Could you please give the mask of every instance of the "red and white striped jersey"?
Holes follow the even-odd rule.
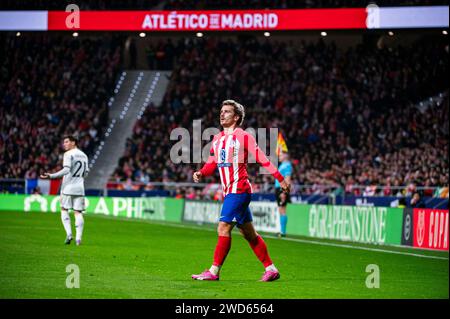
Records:
[[[284,179],[277,169],[260,149],[257,144],[254,137],[240,128],[236,128],[231,134],[227,134],[223,131],[214,136],[208,160],[200,171],[203,176],[208,176],[213,174],[216,168],[219,172],[223,190],[225,196],[230,193],[252,193],[252,188],[248,178],[247,169],[248,155],[252,154],[258,163],[261,165],[281,183]]]

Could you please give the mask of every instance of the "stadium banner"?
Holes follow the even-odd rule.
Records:
[[[86,210],[86,214],[94,214],[118,217],[134,218],[175,222],[181,222],[183,204],[183,200],[163,197],[147,197],[135,198],[113,197],[95,197],[87,196],[85,202]],[[60,211],[60,196],[24,195],[2,194],[0,197],[0,211],[47,212],[55,213]]]
[[[429,209],[413,209],[413,246],[419,248],[423,248],[437,250],[449,250],[449,210]]]
[[[222,202],[213,201],[185,200],[184,206],[183,221],[194,222],[200,224],[218,224],[222,207]],[[273,233],[280,233],[280,221],[278,208],[275,202],[251,202],[250,209],[252,213],[254,226],[257,231],[261,231]]]
[[[206,223],[209,224],[216,224],[219,220],[222,203],[214,201],[188,200],[184,201],[183,217],[183,221],[194,222],[200,224]]]
[[[65,11],[0,11],[0,30],[11,30],[15,31],[30,30],[49,31],[53,30],[80,31],[222,31],[319,30],[346,29],[387,29],[416,28],[449,28],[449,6],[416,6],[394,7],[381,7],[370,5],[366,8],[287,9],[277,10],[226,10],[166,11],[81,11],[77,12]]]
[[[296,30],[319,29],[361,29],[366,28],[366,20],[367,14],[365,8],[353,8],[349,9],[320,9],[298,10],[225,10],[201,11],[80,11],[80,30],[97,30],[160,31],[233,31],[244,30],[248,31],[263,30]],[[68,30],[66,19],[71,14],[63,11],[49,11],[48,30]]]
[[[403,214],[403,210],[399,208],[358,206],[307,205],[301,204],[288,204],[287,209],[288,220],[287,227],[287,234],[319,238],[333,239],[363,243],[401,245]]]

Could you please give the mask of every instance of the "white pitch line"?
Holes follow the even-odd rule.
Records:
[[[448,257],[444,257],[429,255],[424,255],[415,253],[395,251],[383,249],[358,246],[356,246],[345,244],[340,244],[307,240],[291,238],[282,238],[282,240],[285,240],[306,243],[311,244],[315,244],[325,246],[329,246],[346,248],[362,250],[379,252],[395,254],[413,256],[423,258],[437,259],[444,260],[448,260]],[[269,236],[266,235],[265,237],[273,238],[277,238],[279,237]]]
[[[338,247],[345,248],[361,250],[371,251],[394,254],[412,256],[421,258],[425,258],[443,260],[449,260],[449,258],[447,257],[434,256],[408,252],[395,251],[384,249],[366,247],[349,245],[350,244],[344,244],[324,242],[311,240],[292,238],[286,238],[280,238],[283,240],[326,246]],[[141,222],[143,221],[152,224],[156,224],[179,228],[183,228],[200,230],[216,232],[216,229],[209,228],[205,228],[201,226],[188,225],[184,224],[175,224],[153,220],[124,219],[119,219],[134,222]],[[264,235],[265,238],[280,239],[279,237],[268,235]],[[409,249],[407,247],[401,246],[401,248]]]
[[[346,248],[361,250],[372,251],[378,252],[395,254],[411,256],[423,258],[435,259],[444,260],[448,260],[448,257],[444,257],[429,255],[425,255],[416,253],[396,251],[388,250],[384,249],[356,246],[347,244],[343,244],[323,242],[311,240],[298,239],[294,238],[287,238],[281,238],[281,240],[293,241],[296,242],[328,246]],[[212,231],[217,231],[214,229],[202,228],[201,226],[197,226],[181,224],[175,224],[157,223],[163,225],[181,228],[186,228],[203,230]],[[265,238],[280,239],[274,236],[268,235],[264,235]]]

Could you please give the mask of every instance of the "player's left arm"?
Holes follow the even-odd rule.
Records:
[[[273,177],[277,179],[280,184],[281,188],[286,192],[290,192],[290,183],[288,183],[278,170],[270,161],[267,157],[262,151],[257,144],[255,138],[250,134],[248,133],[244,135],[244,143],[248,150],[254,157],[258,163],[268,171]]]

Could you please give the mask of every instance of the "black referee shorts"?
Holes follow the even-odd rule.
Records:
[[[288,204],[286,203],[291,203],[291,199],[290,194],[283,193],[282,189],[280,188],[275,188],[275,194],[277,202],[277,205],[280,207],[284,207]]]

